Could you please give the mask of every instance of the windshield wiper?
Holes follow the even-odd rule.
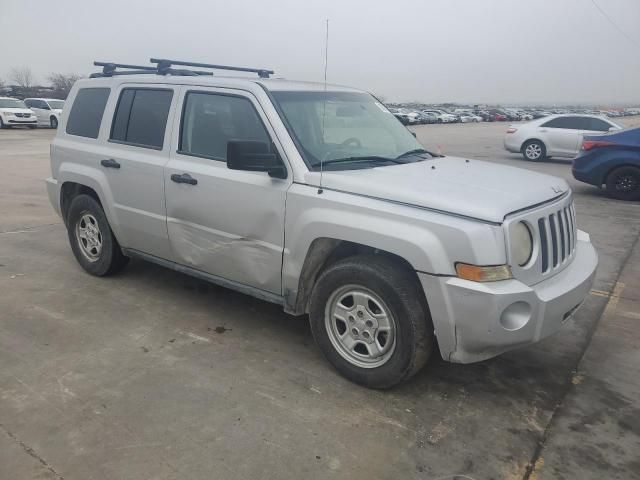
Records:
[[[435,155],[428,151],[424,149],[415,149],[406,152],[396,157],[396,159],[399,159],[414,155],[427,154],[432,155],[430,156],[435,156]]]
[[[384,162],[388,162],[396,164],[401,164],[405,163],[396,159],[387,157],[379,156],[354,156],[350,157],[347,157],[329,160],[317,163],[313,166],[319,166],[322,162],[322,165],[326,165],[340,163],[372,162],[380,163]]]

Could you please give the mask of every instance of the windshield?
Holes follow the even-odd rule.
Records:
[[[51,109],[62,109],[64,105],[65,102],[61,100],[49,100],[47,101]]]
[[[328,162],[331,169],[369,168],[380,165],[384,159],[389,159],[388,165],[424,159],[406,157],[401,162],[390,161],[409,152],[422,150],[422,147],[409,131],[385,107],[369,94],[346,92],[272,92],[277,104],[291,133],[294,137],[305,161],[311,170],[319,170],[321,161]]]
[[[27,107],[23,101],[15,99],[0,99],[0,108],[19,108],[26,109]]]

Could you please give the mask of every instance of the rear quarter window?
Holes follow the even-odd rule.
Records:
[[[110,94],[110,88],[84,88],[79,90],[76,96],[67,121],[66,130],[66,134],[96,139],[98,135],[106,104]]]

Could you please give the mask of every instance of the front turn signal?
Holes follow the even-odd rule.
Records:
[[[479,282],[490,282],[511,279],[512,275],[511,269],[508,265],[488,266],[480,266],[457,262],[455,266],[456,272],[459,278]]]

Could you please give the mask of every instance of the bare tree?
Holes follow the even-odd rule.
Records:
[[[25,66],[26,67],[16,67],[12,69],[9,78],[12,81],[18,86],[27,89],[33,88],[35,82],[33,74],[30,68]]]
[[[66,98],[74,83],[79,79],[83,76],[76,74],[71,74],[51,73],[47,78],[53,88],[54,93],[61,98]]]

